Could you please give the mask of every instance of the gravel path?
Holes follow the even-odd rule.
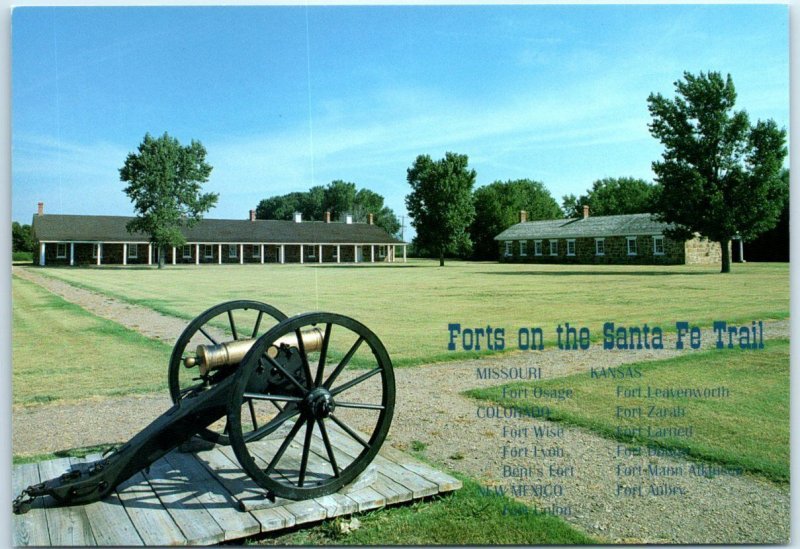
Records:
[[[524,502],[548,508],[555,504],[565,520],[585,531],[621,543],[785,543],[789,540],[790,502],[788,485],[778,485],[750,475],[705,477],[686,474],[664,480],[683,495],[641,497],[617,495],[618,484],[634,484],[618,477],[617,467],[680,466],[686,473],[693,463],[680,458],[619,455],[622,445],[579,428],[565,428],[559,437],[542,440],[540,447],[561,449],[562,456],[529,458],[502,457],[502,447],[531,446],[531,440],[503,436],[513,429],[553,426],[534,419],[489,419],[476,417],[479,403],[459,395],[463,390],[501,383],[477,379],[477,367],[539,367],[544,378],[558,377],[590,368],[672,356],[674,351],[608,352],[595,347],[576,353],[549,350],[535,353],[516,353],[482,359],[396,370],[397,405],[388,442],[401,449],[407,449],[416,441],[426,444],[425,454],[431,459],[477,479],[484,485],[533,484],[561,484],[564,493],[557,497],[521,497]],[[171,405],[166,394],[82,400],[78,403],[60,403],[31,407],[14,407],[13,446],[16,455],[50,452],[65,448],[125,441]],[[102,317],[170,342],[184,329],[186,322],[68,285],[27,269],[14,268],[14,274],[32,281]],[[572,467],[573,474],[553,480],[546,474],[544,478],[504,479],[504,467],[524,467],[532,464],[543,467]],[[765,338],[789,337],[789,321],[765,324]]]

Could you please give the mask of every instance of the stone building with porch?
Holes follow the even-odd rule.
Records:
[[[671,239],[663,233],[670,225],[656,220],[650,213],[639,214],[604,216],[590,216],[588,206],[584,206],[583,218],[528,221],[526,211],[520,211],[520,222],[510,227],[495,237],[500,247],[500,261],[507,262],[581,264],[717,264],[721,262],[721,248],[719,243],[698,237],[683,241]]]
[[[332,222],[328,213],[324,221],[304,221],[298,213],[292,221],[255,219],[255,211],[251,210],[249,220],[203,219],[192,227],[182,229],[187,244],[179,247],[167,247],[166,264],[182,264],[349,263],[406,261],[406,243],[393,237],[374,223],[370,213],[367,223],[355,223],[349,215],[339,222]],[[110,216],[45,214],[41,202],[38,213],[33,216],[32,229],[38,244],[38,265],[150,265],[158,262],[158,251],[144,234],[127,232],[126,225],[133,217]]]

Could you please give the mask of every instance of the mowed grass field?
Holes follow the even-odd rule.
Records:
[[[268,302],[290,315],[316,310],[340,313],[362,321],[382,339],[397,367],[485,354],[485,342],[479,352],[448,351],[448,323],[459,323],[464,328],[506,328],[506,350],[517,349],[516,334],[520,327],[542,327],[548,342],[553,343],[556,324],[567,322],[589,327],[595,339],[599,338],[604,321],[627,325],[647,324],[671,330],[679,319],[707,327],[714,319],[735,322],[787,318],[789,314],[789,264],[734,264],[732,274],[720,275],[717,266],[637,266],[519,265],[451,261],[441,269],[436,261],[414,260],[406,264],[170,266],[160,271],[154,268],[46,268],[36,272],[188,320],[215,304],[228,300],[248,298]]]
[[[12,281],[12,358],[13,362],[12,391],[14,404],[35,404],[65,399],[69,400],[97,396],[166,390],[166,373],[171,347],[161,342],[150,339],[116,324],[97,317],[30,282],[14,277]]]
[[[189,320],[211,306],[226,300],[252,298],[271,303],[290,315],[312,310],[326,310],[354,317],[375,331],[385,344],[396,367],[481,355],[487,352],[447,351],[449,322],[468,327],[505,327],[507,349],[516,349],[515,333],[519,327],[543,326],[550,339],[558,323],[569,322],[589,326],[597,337],[603,322],[659,325],[669,329],[677,319],[705,325],[719,318],[729,322],[788,317],[788,264],[736,264],[731,275],[719,275],[714,267],[625,267],[543,266],[450,262],[442,269],[434,261],[412,261],[407,264],[342,266],[250,265],[150,268],[33,268],[36,272]],[[25,403],[160,390],[165,388],[169,346],[94,316],[31,283],[13,277],[14,403]]]
[[[679,320],[707,326],[714,320],[741,321],[787,318],[789,314],[789,264],[737,264],[730,275],[719,275],[717,266],[616,266],[512,265],[493,263],[450,262],[441,269],[437,262],[418,260],[406,264],[316,265],[265,265],[171,266],[161,270],[153,268],[64,268],[42,269],[37,272],[188,320],[215,304],[234,299],[255,299],[274,305],[289,315],[316,310],[340,313],[360,320],[381,337],[397,367],[478,355],[474,352],[448,351],[448,323],[459,323],[465,328],[505,327],[507,348],[516,348],[516,333],[520,327],[543,327],[546,339],[552,342],[557,324],[567,322],[589,327],[594,338],[600,338],[603,321],[632,325],[647,323],[669,329]]]
[[[551,412],[548,419],[585,427],[603,436],[638,445],[648,445],[680,450],[689,456],[760,474],[774,481],[789,482],[790,425],[789,340],[767,340],[764,350],[711,350],[668,359],[623,366],[625,379],[594,376],[589,372],[538,382],[516,383],[468,392],[468,396],[495,401],[507,407],[548,406]],[[678,428],[692,426],[692,437],[677,436],[662,437],[646,430],[648,426],[655,428]],[[536,396],[534,388],[556,391],[573,390],[571,398],[555,399]],[[666,399],[652,396],[657,391],[686,390],[686,396]],[[627,377],[630,371],[639,373],[640,377]]]

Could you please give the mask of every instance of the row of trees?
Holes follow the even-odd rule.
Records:
[[[397,234],[400,228],[400,222],[394,212],[384,204],[384,196],[365,188],[358,189],[354,183],[336,179],[326,186],[315,186],[304,192],[294,192],[261,200],[256,209],[256,218],[263,219],[291,220],[295,212],[302,213],[303,219],[316,220],[323,220],[325,212],[330,212],[333,221],[345,214],[352,214],[354,222],[366,222],[368,214],[373,213],[374,223],[393,235]]]
[[[729,244],[733,238],[751,240],[775,226],[788,203],[788,173],[782,167],[787,154],[785,132],[772,119],[751,125],[746,111],[734,111],[736,93],[732,79],[715,72],[693,74],[686,72],[681,80],[675,82],[676,97],[671,99],[652,93],[647,100],[652,120],[648,129],[664,146],[663,158],[651,164],[656,176],[656,186],[642,180],[627,178],[598,180],[583,196],[563,196],[562,209],[567,216],[581,216],[583,205],[588,205],[595,215],[652,212],[662,221],[673,225],[666,235],[678,239],[688,238],[696,233],[720,244],[722,251],[721,273],[730,272]],[[444,158],[436,161],[427,156],[419,156],[406,175],[412,190],[405,202],[417,234],[415,243],[420,251],[439,257],[442,266],[446,254],[465,255],[474,245],[475,257],[486,258],[497,252],[492,237],[515,222],[519,209],[530,210],[532,220],[557,216],[557,206],[541,184],[533,181],[497,182],[473,192],[476,174],[468,166],[468,156],[448,152]]]
[[[529,221],[581,216],[585,205],[589,205],[594,215],[617,215],[652,211],[655,186],[643,180],[626,177],[620,178],[605,178],[594,182],[591,188],[578,198],[573,195],[564,196],[561,208],[543,183],[529,179],[499,181],[474,189],[476,171],[468,169],[468,156],[448,152],[445,158],[435,161],[428,156],[419,156],[408,172],[408,180],[413,190],[405,202],[417,232],[414,243],[417,254],[439,258],[442,265],[444,256],[449,255],[480,260],[493,260],[499,257],[499,249],[494,237],[505,229],[518,222],[520,211],[525,210]],[[456,235],[448,240],[447,234]]]
[[[563,196],[562,211],[541,183],[529,180],[497,182],[473,191],[477,174],[468,165],[468,156],[449,152],[439,161],[422,154],[406,172],[411,191],[405,203],[417,233],[414,243],[419,251],[439,257],[441,266],[447,254],[491,258],[498,252],[492,237],[515,222],[519,211],[525,209],[533,220],[578,215],[587,203],[596,215],[650,211],[663,221],[674,225],[667,235],[683,239],[696,232],[722,245],[722,272],[730,271],[729,243],[735,236],[749,241],[775,226],[788,201],[788,176],[781,170],[786,156],[786,132],[770,120],[750,124],[747,112],[733,110],[736,94],[732,79],[713,72],[696,76],[687,72],[675,85],[677,95],[673,100],[652,93],[647,100],[652,119],[649,132],[665,146],[661,160],[652,163],[657,185],[629,178],[599,180],[582,196]],[[184,244],[180,228],[193,225],[217,203],[218,194],[201,192],[201,185],[207,181],[212,167],[205,162],[206,150],[197,140],[185,147],[165,133],[160,139],[146,135],[137,152],[129,154],[119,174],[137,215],[127,229],[146,233],[159,250],[159,267],[163,266],[165,247]],[[335,217],[347,212],[362,222],[368,213],[376,214],[376,223],[395,235],[400,223],[379,194],[338,179],[326,187],[314,186],[309,191],[265,199],[257,207],[257,217],[287,219],[297,210],[307,218],[320,219],[327,210]],[[20,246],[26,246],[19,226]]]

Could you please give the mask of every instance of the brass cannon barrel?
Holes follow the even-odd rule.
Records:
[[[254,344],[257,339],[242,339],[211,345],[198,345],[194,356],[189,356],[184,359],[184,366],[188,368],[199,366],[200,374],[205,376],[209,371],[227,366],[239,364]],[[322,348],[323,334],[319,327],[301,331],[303,345],[306,352],[313,352],[318,351]],[[279,337],[267,351],[267,355],[274,358],[277,354],[278,349],[283,345],[291,347],[298,347],[297,336],[293,333]]]

